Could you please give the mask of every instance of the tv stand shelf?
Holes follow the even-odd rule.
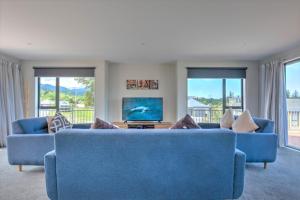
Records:
[[[169,128],[174,124],[170,122],[113,122],[113,124],[121,128],[125,128],[127,129],[131,128],[138,129],[167,129]]]

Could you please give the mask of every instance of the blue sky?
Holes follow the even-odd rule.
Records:
[[[222,98],[222,80],[220,79],[188,79],[188,96],[195,96],[209,98]],[[287,89],[291,91],[292,94],[296,89],[300,94],[300,61],[292,64],[288,64],[286,67],[286,85]],[[240,95],[240,83],[237,81],[240,79],[229,79],[231,80],[227,80],[227,92],[229,91],[233,91],[235,95]]]
[[[188,96],[195,96],[209,98],[222,98],[222,79],[188,79]],[[227,94],[230,91],[234,92],[235,97],[237,95],[241,96],[240,95],[241,87],[240,83],[240,79],[229,79],[231,80],[227,80],[226,84],[227,90]]]
[[[60,81],[60,86],[72,89],[82,88],[86,87],[85,86],[81,84],[76,81],[75,80],[74,78],[70,77],[64,77],[62,78],[61,76]],[[47,84],[51,85],[56,86],[56,78],[52,77],[42,77],[41,80],[41,84]]]
[[[291,93],[296,90],[299,92],[300,92],[300,60],[299,62],[291,64],[286,65],[286,85],[287,89],[291,91]]]

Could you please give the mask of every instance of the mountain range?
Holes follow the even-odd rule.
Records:
[[[60,91],[61,92],[71,94],[75,94],[80,96],[85,94],[87,90],[86,88],[76,88],[72,89],[61,86],[59,87]],[[41,90],[48,91],[55,91],[56,87],[52,85],[48,84],[41,84],[40,87]]]

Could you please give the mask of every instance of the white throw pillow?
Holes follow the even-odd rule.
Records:
[[[259,128],[255,123],[252,118],[250,112],[246,110],[236,119],[232,125],[232,130],[235,132],[253,132],[257,129]]]
[[[234,116],[231,108],[227,110],[226,110],[220,121],[220,127],[223,128],[231,128],[233,123],[234,123]]]

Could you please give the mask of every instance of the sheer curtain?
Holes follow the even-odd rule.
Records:
[[[11,122],[15,120],[23,117],[23,89],[22,82],[20,65],[9,60],[1,56],[0,57],[0,147],[6,147],[6,139],[7,135],[11,134],[12,130]]]
[[[279,141],[279,146],[282,147],[287,145],[288,124],[287,115],[286,93],[285,76],[285,68],[284,63],[278,60],[274,60],[269,62],[262,65],[260,70],[261,76],[260,98],[261,114],[264,118],[267,118],[275,121],[275,131],[278,135]]]

